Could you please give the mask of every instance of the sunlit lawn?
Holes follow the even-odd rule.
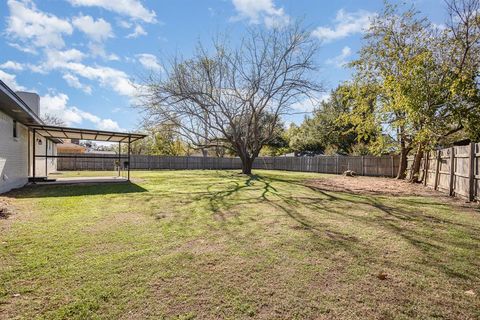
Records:
[[[258,171],[251,177],[240,175],[235,171],[152,171],[133,173],[134,184],[120,184],[28,187],[8,194],[16,211],[6,219],[0,219],[0,318],[80,318],[136,319],[147,318],[257,318],[402,319],[413,318],[480,319],[480,213],[428,198],[357,195],[319,190],[305,185],[304,180],[328,176],[317,174]]]

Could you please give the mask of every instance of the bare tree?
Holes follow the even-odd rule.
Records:
[[[452,37],[448,42],[451,49],[448,51],[450,55],[449,58],[452,65],[452,69],[459,74],[471,72],[475,72],[477,78],[480,68],[480,0],[445,0],[449,16],[449,20],[447,24],[447,29]],[[475,84],[478,86],[478,82]]]
[[[65,126],[66,124],[64,120],[57,116],[52,114],[45,114],[42,116],[42,120],[48,125],[61,126]]]
[[[202,149],[222,146],[235,152],[241,158],[243,174],[250,174],[253,162],[263,146],[275,138],[275,127],[281,116],[290,112],[292,105],[316,96],[322,87],[313,77],[313,73],[316,69],[315,58],[319,44],[311,37],[309,32],[301,28],[299,23],[285,27],[266,30],[250,29],[235,47],[224,37],[213,41],[213,52],[209,53],[201,44],[197,47],[194,57],[190,59],[175,58],[166,69],[166,76],[162,78],[150,77],[142,86],[145,90],[142,96],[144,100],[142,106],[146,110],[148,122],[158,123],[174,123],[178,133],[196,147]]]

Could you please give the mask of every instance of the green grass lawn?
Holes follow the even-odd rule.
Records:
[[[240,175],[235,171],[168,171],[144,172],[134,171],[134,183],[94,185],[28,187],[6,195],[16,211],[7,218],[0,219],[0,318],[117,319],[169,318],[188,319],[224,318],[355,319],[480,319],[480,213],[436,198],[349,194],[318,189],[304,185],[307,179],[329,177],[319,174],[267,171],[258,171],[251,177]]]

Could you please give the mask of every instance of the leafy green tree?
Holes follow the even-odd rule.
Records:
[[[291,152],[289,145],[289,138],[283,122],[278,122],[271,140],[264,145],[260,152],[260,155],[265,156],[277,156],[285,154]]]
[[[133,154],[160,155],[178,156],[185,155],[189,152],[189,147],[173,129],[171,125],[158,125],[154,127],[146,127],[145,130],[149,134],[146,138],[133,142],[131,148]]]
[[[351,85],[358,89],[353,91],[352,99],[356,102],[349,118],[358,134],[362,135],[364,131],[371,132],[372,126],[381,128],[381,132],[370,144],[383,148],[386,138],[393,138],[400,153],[401,160],[397,178],[404,178],[407,164],[407,155],[415,149],[415,157],[411,180],[417,181],[420,164],[424,151],[431,149],[446,141],[451,136],[462,132],[465,137],[478,137],[479,126],[473,125],[479,118],[478,74],[480,65],[478,56],[479,30],[478,6],[479,0],[470,0],[458,1],[454,0],[450,5],[451,25],[447,30],[442,31],[432,25],[413,8],[400,12],[399,7],[387,3],[382,14],[374,19],[365,37],[366,42],[360,52],[360,57],[351,64],[356,71]]]
[[[400,13],[397,7],[387,3],[382,14],[373,19],[365,37],[366,42],[360,51],[360,57],[351,64],[356,69],[352,85],[358,89],[353,91],[353,97],[357,102],[352,113],[357,133],[370,132],[373,127],[382,127],[382,134],[377,134],[375,143],[379,146],[383,145],[383,138],[389,136],[396,140],[400,154],[401,160],[397,178],[404,178],[407,166],[407,156],[414,146],[413,142],[417,129],[410,120],[409,111],[414,107],[408,104],[406,97],[410,78],[409,71],[410,61],[425,52],[427,48],[425,40],[429,38],[428,31],[430,29],[427,20],[418,17],[417,13],[412,8]]]
[[[366,126],[364,132],[354,129],[357,125],[356,120],[360,117],[345,117],[346,114],[350,115],[352,99],[352,88],[344,83],[331,92],[329,100],[321,102],[319,107],[315,110],[312,117],[307,117],[299,127],[293,125],[289,130],[289,139],[290,147],[295,151],[310,151],[327,153],[332,154],[350,154],[354,149],[359,150],[354,146],[359,143],[365,143],[371,140],[372,132],[366,132]]]

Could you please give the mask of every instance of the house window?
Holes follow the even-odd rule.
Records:
[[[17,121],[15,120],[13,120],[13,137],[16,138],[17,138]]]

